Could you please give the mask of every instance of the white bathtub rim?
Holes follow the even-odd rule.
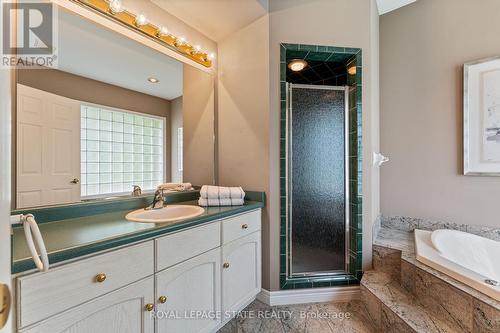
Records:
[[[498,258],[500,258],[500,242],[462,231],[445,229],[433,230],[431,236],[431,244],[435,250],[439,252],[441,256],[451,262],[476,273],[488,279],[500,282],[500,268]]]
[[[432,231],[429,231],[414,229],[415,241],[415,251],[416,259],[426,265],[451,277],[456,280],[465,284],[498,301],[500,301],[500,286],[493,286],[483,282],[488,278],[460,265],[454,263],[445,258],[432,246],[431,237]]]

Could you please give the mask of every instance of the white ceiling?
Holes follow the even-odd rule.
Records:
[[[267,13],[267,1],[261,0],[150,0],[155,4],[204,34],[211,39],[215,41],[220,41],[232,33],[244,27]]]
[[[377,0],[378,9],[379,11],[379,15],[382,15],[412,3],[416,2],[418,0]]]
[[[182,95],[183,76],[182,63],[109,30],[63,10],[59,10],[59,45],[58,56],[59,70],[111,84],[136,91],[170,100]],[[149,76],[159,78],[160,83],[153,84],[146,80]]]

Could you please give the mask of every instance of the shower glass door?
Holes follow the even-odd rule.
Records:
[[[348,271],[348,223],[349,219],[348,170],[348,87],[292,84],[288,82],[287,161],[287,191],[288,203],[287,207],[288,275],[292,277],[303,276],[344,274]]]

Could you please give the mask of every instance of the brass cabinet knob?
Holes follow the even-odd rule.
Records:
[[[154,307],[154,305],[150,303],[146,304],[145,307],[146,311],[150,312],[153,311]]]
[[[74,178],[74,179],[69,182],[73,184],[77,184],[81,181],[77,178]]]
[[[226,261],[223,265],[223,268],[229,268],[230,264],[227,262]]]
[[[244,224],[240,227],[243,229],[247,229],[248,228],[248,224]]]
[[[96,276],[95,278],[96,282],[101,283],[105,281],[107,277],[106,274],[102,273],[101,273],[97,275]]]
[[[167,299],[167,297],[165,296],[160,296],[158,300],[159,302],[163,304],[164,303],[166,303]]]

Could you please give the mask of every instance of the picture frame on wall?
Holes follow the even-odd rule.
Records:
[[[464,91],[463,114],[463,169],[464,175],[473,176],[500,176],[500,56],[497,56],[464,64]]]

